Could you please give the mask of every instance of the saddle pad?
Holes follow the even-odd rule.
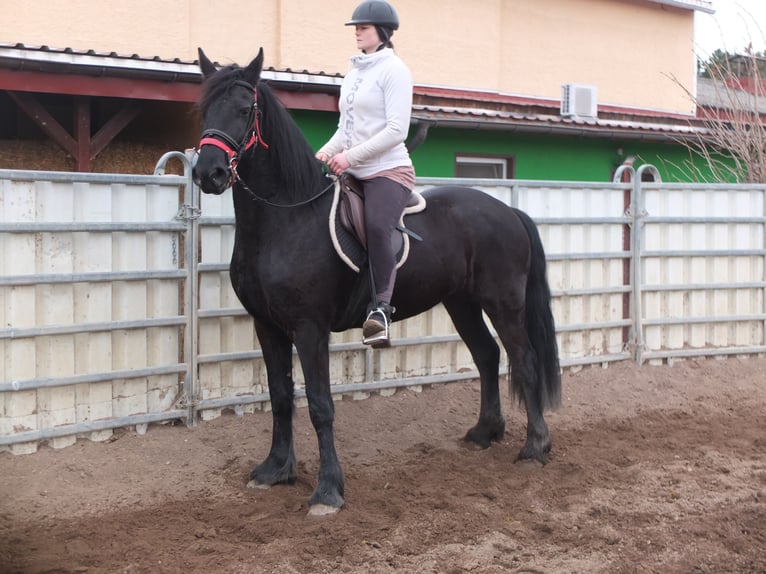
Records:
[[[352,235],[341,225],[338,210],[341,186],[340,181],[336,179],[332,204],[329,216],[329,229],[333,245],[340,258],[355,272],[359,272],[366,260],[366,251]],[[397,253],[397,270],[404,264],[409,256],[410,242],[410,236],[396,229],[394,233],[401,237],[401,247]],[[415,213],[425,210],[426,205],[426,199],[418,193],[413,191],[413,195],[418,199],[417,203],[405,209],[399,221],[399,226],[404,228],[404,216]]]

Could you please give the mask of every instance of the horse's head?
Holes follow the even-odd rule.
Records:
[[[233,65],[218,70],[200,48],[199,53],[200,66],[204,79],[203,90],[199,105],[202,118],[202,133],[197,161],[193,169],[193,179],[205,193],[220,194],[233,184],[237,177],[236,167],[240,154],[258,143],[259,117],[257,84],[260,78],[263,61],[263,48],[246,68]]]

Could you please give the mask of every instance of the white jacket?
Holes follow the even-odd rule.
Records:
[[[412,106],[413,83],[411,73],[402,60],[389,47],[373,53],[355,56],[351,59],[352,68],[342,82],[339,104],[340,116],[338,128],[333,136],[319,151],[331,157],[345,150],[350,165],[348,172],[359,178],[368,178],[381,171],[402,166],[411,166],[412,163],[404,143],[408,133]]]

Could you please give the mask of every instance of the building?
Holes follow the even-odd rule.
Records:
[[[707,0],[498,0],[399,0],[394,2],[403,25],[393,38],[397,51],[411,67],[416,84],[411,135],[418,144],[412,154],[419,176],[493,176],[538,179],[606,180],[623,159],[633,156],[658,166],[667,179],[679,176],[674,166],[689,154],[680,142],[698,130],[695,100],[686,92],[696,93],[696,58],[694,52],[694,12],[713,10]],[[162,152],[194,146],[198,136],[194,107],[201,79],[195,62],[198,45],[216,62],[245,64],[264,46],[268,79],[316,148],[333,132],[337,119],[337,94],[353,48],[352,30],[343,27],[358,0],[340,0],[331,6],[310,0],[255,0],[250,2],[175,0],[162,3],[161,11],[149,0],[105,4],[94,0],[53,0],[43,3],[23,3],[6,12],[0,43],[0,167],[9,168],[147,172]]]

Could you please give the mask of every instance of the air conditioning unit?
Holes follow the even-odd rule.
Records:
[[[560,112],[562,117],[597,118],[597,88],[591,85],[568,83],[562,85],[562,94]]]

